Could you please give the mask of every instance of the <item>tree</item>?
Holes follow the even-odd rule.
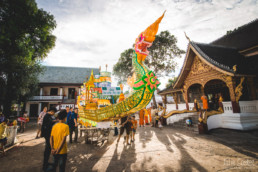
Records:
[[[11,103],[26,99],[33,90],[35,90],[37,83],[37,75],[42,71],[40,63],[47,55],[50,50],[54,47],[56,38],[52,33],[53,29],[57,26],[53,16],[42,9],[38,9],[35,0],[1,0],[0,3],[0,80],[1,84],[0,91],[1,105],[3,105],[4,114],[8,116],[11,112]]]
[[[177,44],[177,40],[175,36],[171,35],[169,31],[162,31],[160,34],[156,35],[156,38],[151,47],[149,48],[149,52],[150,52],[145,61],[145,64],[158,76],[163,76],[175,71],[175,66],[176,68],[177,64],[174,60],[176,58],[180,58],[183,53],[184,55],[185,51],[178,48]],[[120,82],[124,82],[128,77],[132,75],[132,63],[131,61],[133,52],[132,51],[131,53],[132,49],[128,49],[123,52],[120,57],[118,63],[116,63],[113,69],[113,74],[118,77],[118,78]],[[153,102],[156,107],[156,103],[155,96],[153,96]]]
[[[134,52],[134,49],[131,48],[126,50],[122,53],[121,53],[120,57],[117,63],[114,65],[113,70],[113,75],[115,75],[120,83],[126,83],[128,77],[131,76],[132,76],[133,73],[132,60]]]
[[[166,84],[166,88],[171,87],[169,86],[174,86],[175,83],[177,79],[177,77],[173,77],[173,78],[168,79],[168,83]]]

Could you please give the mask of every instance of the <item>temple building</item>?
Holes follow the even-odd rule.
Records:
[[[39,84],[39,89],[37,93],[33,96],[29,100],[26,105],[26,110],[30,117],[37,117],[39,113],[43,110],[44,107],[50,108],[51,106],[55,106],[58,110],[65,109],[66,106],[75,107],[77,103],[77,97],[80,93],[80,88],[83,83],[90,77],[92,72],[96,75],[100,75],[100,69],[96,68],[91,68],[69,67],[45,66],[45,72],[38,76]]]
[[[245,113],[255,113],[257,117],[258,109],[258,58],[258,18],[252,22],[242,26],[230,33],[208,44],[194,42],[189,40],[186,56],[182,68],[174,85],[159,92],[159,94],[165,97],[172,95],[176,104],[168,105],[170,110],[176,109],[181,110],[185,109],[192,110],[194,106],[194,100],[198,101],[201,105],[201,96],[204,95],[208,96],[209,110],[215,110],[219,108],[219,101],[222,101],[224,113],[231,114],[240,114],[240,118]]]

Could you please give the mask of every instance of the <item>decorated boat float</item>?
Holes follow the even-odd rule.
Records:
[[[79,113],[81,123],[85,126],[96,126],[96,122],[112,121],[134,113],[146,107],[149,103],[152,98],[154,92],[160,84],[160,83],[155,75],[144,63],[145,59],[148,55],[148,51],[147,48],[151,47],[152,43],[155,39],[155,36],[159,28],[159,24],[163,18],[164,14],[159,18],[139,35],[136,39],[134,49],[134,55],[132,59],[132,63],[134,72],[133,76],[130,79],[132,90],[129,96],[125,98],[122,91],[122,87],[120,85],[120,95],[118,103],[111,104],[109,100],[101,98],[98,93],[102,92],[103,97],[103,88],[108,88],[97,84],[103,79],[109,80],[109,75],[104,73],[99,77],[94,77],[93,71],[88,81],[84,83],[81,89],[80,95],[78,97],[77,102]]]

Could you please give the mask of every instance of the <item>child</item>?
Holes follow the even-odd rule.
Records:
[[[159,121],[159,117],[158,113],[156,113],[155,118],[156,122],[155,127],[159,127],[158,123]]]
[[[7,142],[6,131],[7,124],[7,120],[5,117],[4,121],[0,124],[0,150],[2,150],[4,155],[5,155],[5,151],[4,148]]]
[[[2,114],[1,110],[0,112],[0,124],[4,121],[5,117],[4,118],[4,114]]]
[[[137,120],[135,120],[135,116],[132,116],[132,128],[131,126],[132,130],[131,137],[131,142],[134,142],[135,138],[135,135],[137,127]]]
[[[51,133],[50,146],[51,144],[51,152],[54,156],[54,168],[53,170],[55,171],[58,164],[59,164],[59,170],[60,172],[64,172],[67,158],[67,147],[66,138],[69,134],[69,126],[66,124],[65,123],[67,115],[67,112],[64,110],[58,114],[58,120],[59,122],[53,126]]]
[[[115,120],[114,123],[114,127],[115,133],[114,131],[114,136],[117,136],[118,134],[118,130],[117,126],[118,120]]]
[[[188,127],[192,126],[192,121],[191,117],[190,117],[186,119],[186,123]]]
[[[20,132],[24,132],[26,123],[28,122],[28,115],[26,110],[23,115],[23,117],[19,117],[18,120],[19,122],[20,120],[21,125]]]

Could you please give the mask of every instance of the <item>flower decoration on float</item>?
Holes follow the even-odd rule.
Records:
[[[151,70],[150,72],[143,76],[139,81],[135,82],[133,88],[134,90],[138,90],[146,86],[147,86],[147,87],[150,92],[154,92],[157,87],[161,84],[155,75]]]

